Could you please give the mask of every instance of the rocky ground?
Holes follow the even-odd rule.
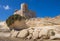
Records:
[[[18,38],[12,38],[0,37],[0,41],[34,41],[32,39],[28,40],[26,40]],[[60,40],[42,40],[45,41],[60,41]],[[40,41],[38,38],[37,41]]]
[[[27,40],[19,38],[14,38],[8,37],[10,33],[2,32],[0,32],[0,41],[35,41],[32,39],[25,39]],[[60,40],[53,40],[47,39],[39,40],[41,39],[36,39],[36,41],[60,41]],[[7,37],[6,35],[7,33]],[[2,36],[3,36],[3,37],[2,38]],[[4,38],[4,36],[5,36],[5,37]]]
[[[52,19],[46,18],[45,19],[41,19],[40,18],[38,19],[38,18],[35,18],[35,19],[34,18],[26,21],[26,23],[29,27],[42,27],[42,26],[53,26],[53,25],[58,25],[58,28],[60,30],[60,18],[57,19],[56,18],[54,19],[53,17]],[[25,39],[20,39],[20,38],[10,38],[9,36],[10,36],[10,33],[8,27],[6,26],[6,24],[3,23],[0,23],[0,41],[33,41],[33,39],[31,39],[29,40],[29,39],[25,40]],[[60,40],[49,40],[49,39],[45,39],[43,41],[60,41]],[[23,23],[20,22],[20,24],[18,24],[19,22],[16,22],[14,25],[16,26],[17,23],[17,27]],[[37,39],[37,41],[40,41],[40,39]],[[25,28],[26,25],[24,25],[24,22],[23,24]],[[13,37],[15,34],[13,33]],[[4,32],[4,31],[7,31],[7,32]],[[48,19],[47,21],[46,19]],[[59,20],[59,21],[58,20]],[[1,24],[2,24],[2,25]],[[21,28],[21,27],[20,27]],[[8,38],[7,38],[8,37]]]

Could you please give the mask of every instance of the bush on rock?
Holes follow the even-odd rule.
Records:
[[[21,16],[17,14],[10,16],[6,21],[6,22],[10,29],[20,30],[21,29],[27,28],[27,24],[26,26],[25,21],[26,18]]]

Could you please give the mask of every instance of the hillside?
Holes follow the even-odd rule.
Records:
[[[43,26],[54,25],[60,25],[60,16],[57,16],[53,18],[48,17],[44,18],[32,18],[28,20],[26,20],[26,24],[30,26]]]

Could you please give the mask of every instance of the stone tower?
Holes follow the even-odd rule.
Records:
[[[35,12],[32,11],[28,9],[28,8],[27,4],[23,3],[21,5],[21,9],[20,10],[16,10],[14,13],[14,14],[18,14],[27,18],[35,18],[36,17]]]
[[[21,5],[21,10],[26,12],[28,9],[28,8],[27,4],[23,3]]]

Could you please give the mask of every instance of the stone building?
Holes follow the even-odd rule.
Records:
[[[16,10],[14,13],[14,14],[18,14],[27,18],[35,18],[36,17],[35,12],[32,11],[28,9],[28,8],[27,4],[23,3],[21,5],[21,9],[20,10]]]

